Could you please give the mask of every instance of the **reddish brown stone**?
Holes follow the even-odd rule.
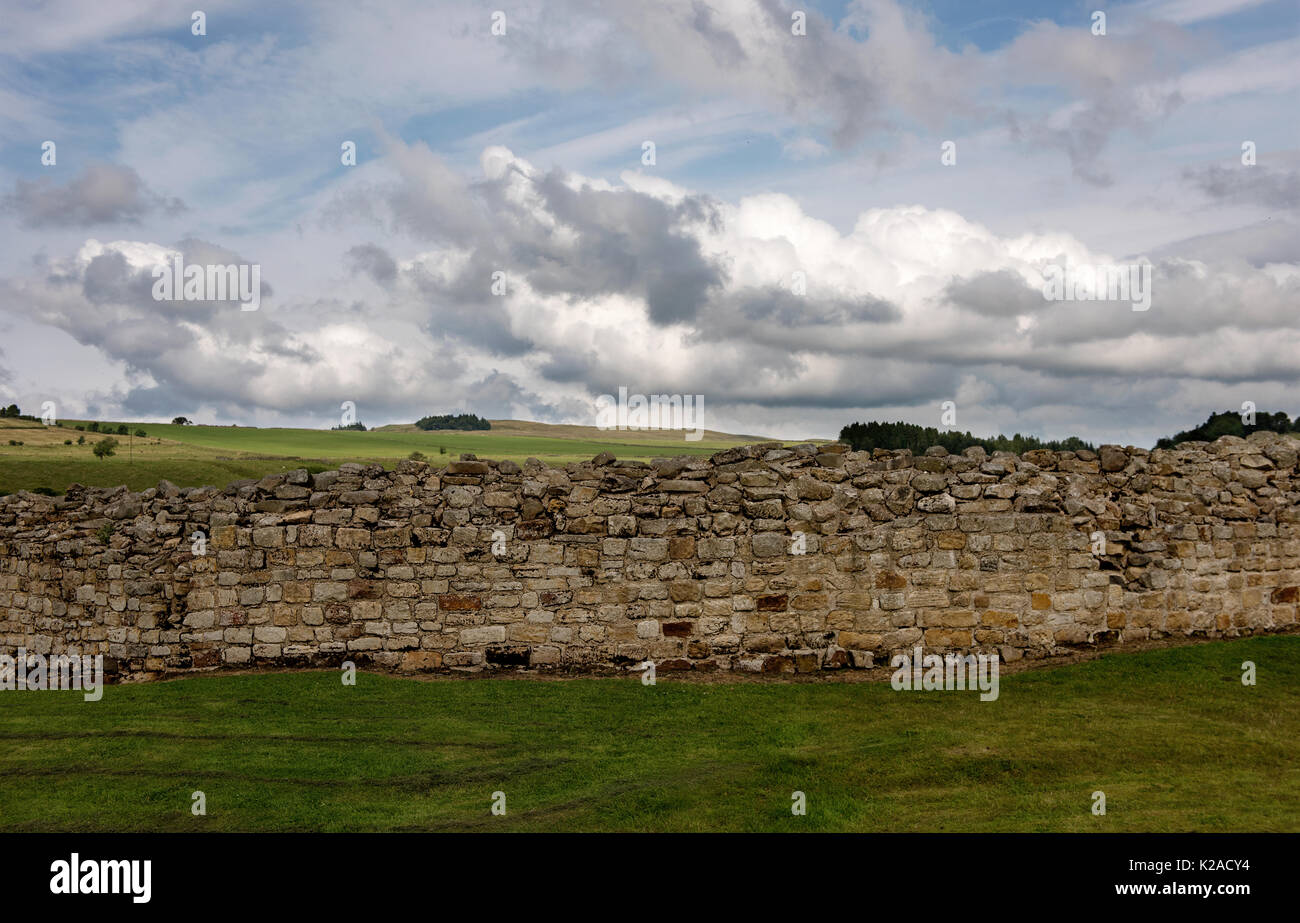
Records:
[[[702,587],[700,583],[692,581],[675,581],[669,585],[670,599],[675,602],[684,602],[697,601],[702,598]]]
[[[688,536],[678,536],[669,538],[669,555],[671,559],[678,560],[689,559],[695,555],[695,538]]]
[[[535,519],[520,521],[515,528],[516,538],[522,541],[530,541],[550,536],[554,531],[554,523],[548,518],[543,517]]]
[[[1019,618],[1015,613],[997,610],[987,610],[981,614],[980,621],[982,625],[994,628],[1009,629],[1017,627],[1019,623]]]
[[[349,598],[358,599],[378,599],[382,594],[381,588],[376,582],[362,579],[348,580],[347,590]]]
[[[820,665],[816,652],[806,651],[804,652],[799,652],[794,655],[794,664],[796,672],[801,673],[811,673],[816,671]]]
[[[852,660],[848,651],[841,648],[836,648],[830,652],[823,662],[822,666],[826,669],[835,669],[847,667],[852,665]]]
[[[447,594],[438,596],[439,608],[444,611],[472,611],[481,609],[481,598],[474,596]]]
[[[419,672],[440,669],[443,664],[442,652],[434,651],[409,651],[402,655],[401,669],[410,672]]]
[[[219,666],[220,660],[220,651],[215,649],[197,650],[193,650],[191,654],[192,666],[195,668],[202,668]]]
[[[486,475],[490,470],[490,466],[483,462],[477,461],[454,461],[448,463],[445,469],[446,473],[452,475]]]
[[[774,655],[764,659],[762,667],[762,672],[769,673],[793,672],[794,666],[794,659],[788,655]]]

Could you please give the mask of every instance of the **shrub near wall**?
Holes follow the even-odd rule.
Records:
[[[1296,626],[1300,547],[1296,442],[1260,433],[1148,452],[1105,445],[1097,452],[962,453],[848,452],[844,446],[751,445],[700,458],[621,462],[607,455],[561,468],[464,458],[440,470],[407,460],[392,471],[357,464],[313,475],[304,470],[216,488],[179,489],[166,482],[142,493],[73,487],[60,499],[23,492],[0,500],[0,648],[105,654],[110,672],[137,676],[232,667],[336,664],[346,660],[398,670],[625,669],[652,659],[658,668],[792,673],[869,667],[920,644],[929,651],[997,652],[1008,661],[1120,641],[1186,635],[1224,637]]]

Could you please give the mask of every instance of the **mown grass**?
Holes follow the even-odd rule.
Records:
[[[522,462],[532,455],[552,465],[587,460],[607,451],[622,459],[645,460],[657,456],[708,454],[752,440],[714,437],[691,442],[676,433],[610,432],[608,438],[583,438],[584,433],[600,434],[591,428],[519,424],[482,432],[429,432],[392,429],[365,432],[278,428],[192,426],[152,423],[127,423],[132,433],[143,428],[146,438],[113,435],[120,442],[115,455],[102,459],[94,457],[91,446],[107,434],[75,430],[80,421],[66,420],[57,428],[27,421],[7,420],[0,424],[0,494],[41,488],[61,494],[72,482],[95,487],[125,485],[134,490],[146,489],[164,478],[180,486],[224,485],[243,478],[257,478],[302,467],[318,472],[347,462],[380,463],[388,467],[418,451],[430,465],[441,466],[465,453]],[[8,445],[9,440],[24,442],[19,446]],[[84,435],[85,444],[75,444]]]
[[[56,831],[199,830],[230,831],[346,830],[1129,831],[1300,831],[1300,636],[1279,636],[1112,655],[1086,663],[1003,676],[999,700],[982,704],[974,693],[896,693],[885,683],[687,683],[662,674],[656,687],[616,678],[557,681],[482,678],[426,682],[368,673],[346,688],[335,672],[213,676],[107,689],[99,703],[84,703],[79,693],[0,693],[0,829]],[[506,816],[493,816],[488,808],[494,791],[506,792]],[[1241,685],[1241,663],[1257,663],[1258,686]],[[791,793],[807,795],[807,816],[791,815]],[[205,792],[208,815],[191,815],[191,795]],[[1092,792],[1105,791],[1107,815],[1091,814]]]

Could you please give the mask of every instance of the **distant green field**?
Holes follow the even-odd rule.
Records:
[[[101,460],[92,455],[92,445],[105,434],[77,431],[74,427],[84,421],[65,420],[58,428],[18,420],[0,420],[0,493],[44,488],[61,494],[68,485],[150,487],[164,478],[180,486],[221,485],[243,478],[258,477],[303,467],[317,472],[347,462],[378,462],[389,467],[418,450],[436,467],[469,452],[485,458],[523,461],[531,456],[553,464],[587,460],[607,451],[622,459],[646,460],[658,456],[710,454],[755,439],[710,433],[698,441],[686,441],[679,432],[602,432],[593,428],[495,420],[492,431],[425,431],[396,427],[367,432],[274,428],[199,426],[128,422],[130,431],[145,430],[146,439],[114,435],[120,444],[115,455]],[[85,445],[75,444],[84,435]]]
[[[896,692],[887,683],[683,682],[663,673],[652,687],[634,677],[554,681],[483,678],[431,682],[366,673],[346,688],[335,671],[193,677],[170,682],[107,687],[100,702],[84,702],[81,692],[0,692],[0,829],[11,831],[507,831],[1300,831],[1300,636],[1274,636],[1107,656],[1090,662],[1004,675],[993,703],[966,692]],[[1258,685],[1242,686],[1240,664],[1248,659],[1258,666]],[[506,795],[506,815],[494,817],[488,808],[494,791]],[[792,815],[792,792],[807,796],[807,816]],[[195,791],[206,796],[207,816],[190,813]],[[1096,790],[1106,795],[1105,816],[1091,813]]]

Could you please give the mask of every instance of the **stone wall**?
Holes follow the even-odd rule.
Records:
[[[0,651],[104,653],[110,673],[136,676],[231,667],[356,663],[401,670],[529,668],[567,670],[631,669],[649,658],[659,669],[805,672],[878,666],[899,650],[998,652],[1008,661],[1135,639],[1188,635],[1224,637],[1295,626],[1300,575],[1300,481],[1294,440],[1260,434],[1149,452],[1106,445],[1097,453],[964,454],[848,451],[842,446],[754,445],[703,457],[621,463],[607,455],[561,468],[463,458],[440,469],[403,461],[392,471],[356,465],[313,475],[303,470],[217,488],[179,489],[165,482],[142,493],[74,486],[60,499],[22,493],[0,500]]]

